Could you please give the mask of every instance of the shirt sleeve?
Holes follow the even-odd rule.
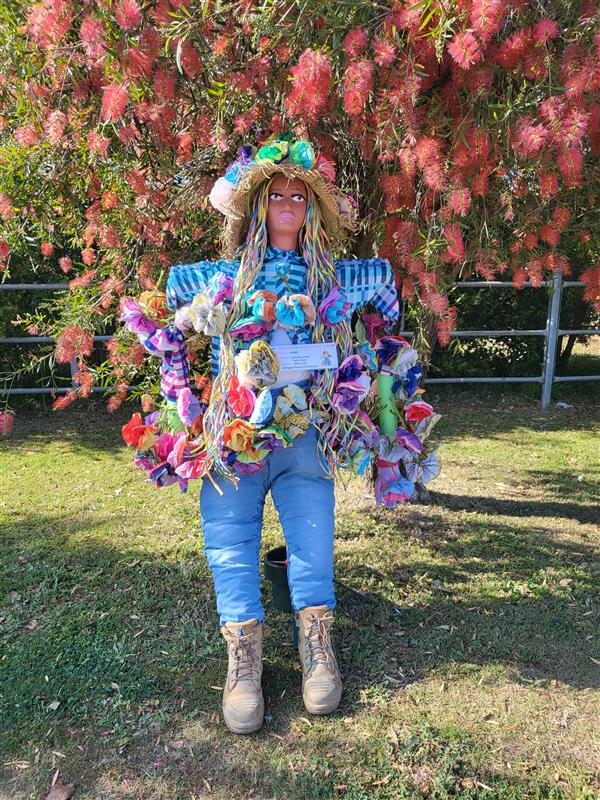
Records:
[[[392,267],[389,260],[381,258],[370,259],[341,259],[335,262],[336,271],[342,288],[346,294],[353,311],[371,302],[378,312],[388,319],[399,319],[400,311],[396,287]]]
[[[239,266],[239,261],[222,259],[216,261],[201,261],[188,264],[175,264],[170,269],[166,287],[167,303],[170,309],[176,309],[185,304],[191,302],[195,295],[206,291],[210,280],[218,271],[234,277]]]

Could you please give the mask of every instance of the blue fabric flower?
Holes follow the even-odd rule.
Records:
[[[293,299],[284,297],[277,302],[275,306],[275,315],[277,320],[285,327],[300,327],[305,325],[305,316],[298,299]]]

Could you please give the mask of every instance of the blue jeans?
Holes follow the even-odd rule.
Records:
[[[313,605],[326,605],[333,609],[336,603],[333,580],[334,481],[326,476],[317,456],[317,431],[311,426],[292,446],[275,451],[268,456],[266,466],[256,474],[240,475],[238,488],[222,477],[214,479],[224,493],[221,497],[209,480],[203,479],[200,496],[200,505],[205,554],[213,575],[220,623],[239,622],[252,618],[262,621],[265,616],[260,592],[259,560],[264,504],[269,489],[282,526],[287,548],[290,594],[294,611]]]

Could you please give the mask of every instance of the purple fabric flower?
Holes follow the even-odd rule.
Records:
[[[232,466],[235,471],[241,474],[253,474],[259,471],[263,468],[265,464],[264,458],[261,462],[244,463],[237,460],[233,462]]]
[[[156,323],[147,318],[142,312],[139,306],[135,300],[128,300],[123,304],[120,316],[120,320],[126,325],[130,332],[137,334],[153,334],[157,328]]]
[[[396,441],[410,452],[421,452],[423,449],[423,445],[418,436],[402,428],[398,428],[396,432]]]
[[[160,411],[155,411],[144,417],[144,424],[147,425],[154,425],[160,416]]]
[[[181,420],[184,425],[190,425],[203,413],[203,407],[198,398],[194,395],[189,387],[185,387],[178,393],[177,402],[177,410]]]
[[[327,295],[319,305],[319,313],[324,323],[331,326],[336,325],[343,321],[350,310],[351,306],[344,291],[338,286],[333,286]]]
[[[213,301],[214,305],[216,305],[223,301],[231,301],[233,294],[233,289],[234,281],[233,277],[226,274],[218,270],[209,280],[208,287],[209,293]]]
[[[346,414],[352,414],[356,412],[361,401],[365,393],[362,386],[355,384],[345,383],[337,386],[332,398],[332,404],[339,413]]]
[[[377,340],[375,344],[375,350],[380,366],[389,365],[391,364],[400,350],[406,347],[410,347],[410,343],[401,337],[395,336],[384,336]]]
[[[361,359],[358,355],[351,355],[342,361],[339,368],[335,371],[335,376],[338,383],[343,383],[356,380],[360,377],[363,371],[363,363]]]
[[[377,475],[375,483],[375,496],[377,504],[382,504],[387,508],[393,508],[399,503],[403,503],[409,500],[414,491],[414,484],[402,476],[399,469],[398,464],[393,464],[381,460],[377,460]]]

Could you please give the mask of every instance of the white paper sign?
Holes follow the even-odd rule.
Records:
[[[338,365],[337,349],[335,343],[321,343],[319,344],[291,345],[278,346],[271,344],[271,348],[278,357],[280,362],[281,371],[296,370],[313,370],[336,369]]]

